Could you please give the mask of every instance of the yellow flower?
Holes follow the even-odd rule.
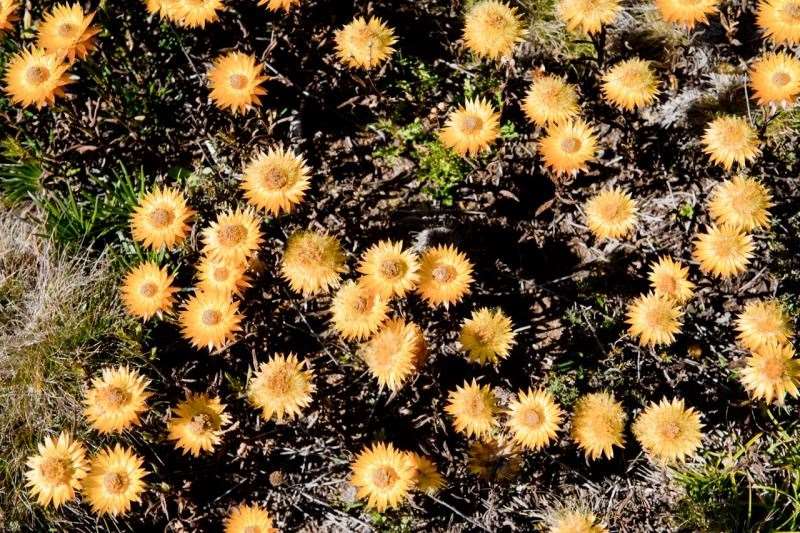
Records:
[[[85,406],[84,415],[92,427],[101,433],[115,433],[140,423],[140,414],[147,410],[147,400],[151,394],[145,390],[150,382],[134,370],[129,369],[126,365],[113,368],[103,368],[100,376],[92,379],[91,388],[86,392],[84,402]]]
[[[704,24],[708,22],[708,16],[718,12],[719,8],[720,0],[655,0],[655,4],[665,21],[679,24],[691,29],[698,23]]]
[[[299,415],[311,402],[311,394],[316,390],[313,382],[314,374],[305,361],[300,362],[295,355],[291,353],[287,356],[277,354],[273,356],[266,362],[261,364],[250,381],[247,392],[249,401],[262,411],[261,416],[267,421],[274,418],[279,422],[283,421],[284,417],[291,419]]]
[[[408,453],[397,450],[390,444],[378,442],[369,447],[365,447],[351,465],[351,482],[357,489],[357,499],[367,499],[367,507],[383,512],[388,508],[398,507],[407,496],[410,490],[414,488],[416,470],[415,465]]]
[[[358,17],[335,33],[335,39],[337,55],[342,63],[351,68],[359,68],[370,69],[379,65],[389,58],[394,51],[393,45],[396,41],[394,30],[386,25],[380,18],[372,17],[367,20],[362,17]]]
[[[738,333],[738,340],[746,347],[754,351],[772,344],[787,344],[793,333],[791,320],[780,301],[773,299],[753,301],[747,303],[743,311],[737,315],[735,326]]]
[[[160,268],[155,262],[145,262],[133,267],[126,275],[121,286],[121,299],[129,314],[147,320],[154,315],[160,315],[171,310],[174,300],[174,293],[178,290],[171,286],[174,276],[168,274],[166,267]]]
[[[783,405],[787,394],[794,398],[798,397],[798,381],[800,381],[800,362],[794,358],[794,350],[790,344],[769,343],[764,345],[747,358],[745,367],[741,372],[740,380],[753,398],[763,399],[768,403]]]
[[[258,5],[266,6],[268,10],[273,11],[283,10],[287,12],[295,5],[300,5],[301,0],[259,0]]]
[[[137,502],[141,501],[140,495],[146,488],[143,478],[149,474],[143,467],[143,460],[129,449],[117,444],[112,448],[106,447],[95,455],[91,461],[89,473],[84,482],[85,490],[85,496],[94,512],[101,515],[108,514],[114,516],[126,513],[130,510],[132,502]]]
[[[507,442],[502,439],[490,439],[471,442],[468,450],[468,468],[470,472],[485,480],[493,482],[510,480],[518,474],[522,466],[523,461],[519,448],[512,442]]]
[[[216,22],[219,18],[218,11],[224,8],[223,0],[175,0],[173,5],[174,13],[174,17],[180,24],[191,28],[204,27],[207,23]]]
[[[68,79],[66,72],[68,67],[57,55],[46,53],[43,49],[35,48],[20,51],[9,58],[6,65],[5,82],[5,91],[9,96],[12,103],[21,105],[25,107],[36,105],[37,109],[54,104],[56,97],[64,96],[63,86],[71,83]]]
[[[252,159],[244,170],[244,176],[240,186],[244,193],[246,199],[254,206],[265,210],[271,214],[276,216],[284,212],[288,213],[304,199],[306,190],[310,187],[310,170],[304,159],[293,152],[282,147],[270,147],[266,153],[261,152]]]
[[[605,392],[587,394],[578,399],[574,409],[571,434],[573,439],[584,452],[587,458],[596,459],[600,458],[604,455],[610,459],[614,454],[614,446],[624,447],[625,440],[624,433],[626,414],[621,403],[615,400],[612,394]]]
[[[548,519],[548,533],[608,533],[608,529],[600,523],[595,515],[591,511],[565,509],[555,513]]]
[[[49,436],[45,438],[44,442],[38,444],[38,453],[28,458],[26,464],[29,470],[24,474],[27,480],[26,484],[32,497],[36,497],[39,505],[46,506],[52,504],[55,508],[76,498],[76,491],[81,490],[81,481],[86,475],[88,471],[84,448],[80,441],[75,440],[70,433],[63,432],[55,439]]]
[[[473,378],[472,383],[465,381],[463,385],[449,392],[447,405],[444,410],[453,417],[453,424],[457,432],[463,433],[468,437],[474,436],[479,438],[488,434],[496,424],[495,414],[498,410],[496,396],[489,385],[481,386]]]
[[[224,524],[224,533],[278,533],[277,529],[273,527],[273,522],[268,512],[260,506],[240,504],[232,508]]]
[[[152,15],[159,14],[161,19],[179,23],[180,21],[177,17],[176,10],[177,12],[176,6],[179,0],[144,0],[148,13]]]
[[[701,271],[719,277],[728,278],[745,271],[753,254],[754,244],[750,235],[734,227],[727,225],[712,225],[707,228],[705,233],[698,234],[694,242],[694,247],[693,257],[699,264]]]
[[[331,308],[332,318],[331,322],[333,329],[339,333],[345,340],[362,340],[367,338],[377,331],[388,316],[388,305],[386,301],[373,291],[362,284],[351,280],[344,284],[337,292],[333,298]]]
[[[723,116],[715,119],[707,127],[702,138],[703,151],[710,156],[711,161],[720,165],[729,171],[736,162],[741,166],[756,158],[760,152],[758,136],[756,132],[744,118],[735,116]]]
[[[58,4],[50,12],[46,13],[38,27],[38,45],[48,53],[52,53],[60,57],[65,57],[71,62],[76,59],[83,59],[95,48],[94,37],[101,31],[97,26],[90,26],[95,13],[85,14],[82,7],[78,2],[69,6],[65,4]]]
[[[175,408],[171,418],[168,423],[168,440],[176,440],[176,447],[196,457],[202,452],[212,452],[215,446],[221,442],[222,427],[230,423],[231,419],[225,411],[225,406],[221,402],[219,397],[211,397],[206,394],[199,394],[189,393],[184,401],[180,402]]]
[[[442,305],[446,308],[451,304],[459,302],[470,290],[470,285],[473,280],[472,276],[473,266],[464,254],[451,245],[440,245],[428,249],[423,253],[420,262],[420,279],[416,290],[424,300],[432,307]]]
[[[250,286],[249,279],[246,274],[247,266],[246,264],[218,258],[208,257],[203,257],[198,267],[198,277],[199,281],[197,288],[202,292],[217,292],[222,294],[229,298],[234,294],[241,296],[242,292]]]
[[[515,334],[513,330],[513,325],[509,317],[500,309],[482,308],[472,312],[471,317],[463,322],[459,339],[460,344],[466,352],[469,360],[484,365],[489,363],[497,365],[501,359],[507,357],[515,343]]]
[[[563,416],[562,411],[553,398],[551,393],[542,389],[534,391],[530,389],[526,392],[519,391],[516,398],[509,404],[507,413],[508,417],[507,424],[513,440],[525,448],[532,450],[537,450],[549,444],[556,436],[561,424]]]
[[[588,163],[595,160],[597,156],[598,146],[594,128],[589,126],[586,122],[580,119],[566,121],[549,126],[544,137],[539,143],[539,150],[546,166],[557,174],[575,174],[579,171],[585,171],[588,167]]]
[[[483,0],[473,5],[466,16],[463,37],[467,48],[479,56],[494,59],[512,55],[515,44],[522,39],[522,22],[516,9],[496,0]]]
[[[385,323],[378,333],[362,346],[360,350],[360,355],[366,364],[370,372],[378,381],[381,386],[385,386],[393,391],[399,390],[408,378],[420,368],[427,358],[427,346],[421,330],[415,323],[406,323],[403,319],[395,318]]]
[[[185,303],[178,320],[183,337],[197,348],[207,347],[210,351],[214,349],[221,348],[234,339],[235,333],[241,330],[240,324],[243,317],[239,312],[239,304],[228,296],[217,292],[197,292]]]
[[[281,264],[281,276],[288,281],[291,289],[295,292],[308,296],[320,293],[339,286],[341,274],[346,271],[344,253],[339,242],[335,237],[310,231],[297,231],[289,237]]]
[[[637,204],[627,192],[615,187],[602,191],[587,201],[584,207],[588,227],[598,239],[612,239],[624,237],[636,227],[638,209]]]
[[[680,332],[682,325],[681,321],[682,311],[675,301],[671,297],[663,296],[652,292],[648,294],[640,296],[628,306],[626,323],[630,325],[628,331],[630,335],[638,337],[638,341],[641,346],[669,345],[675,341],[675,336]]]
[[[195,212],[187,206],[185,198],[179,190],[173,188],[164,187],[154,190],[143,197],[139,202],[132,215],[130,222],[133,239],[152,249],[170,248],[183,242],[190,230],[189,223]]]
[[[13,29],[13,23],[17,21],[19,17],[18,16],[17,11],[20,5],[16,0],[0,0],[0,37],[2,37],[3,33]]]
[[[720,224],[725,224],[748,231],[769,226],[770,216],[768,210],[772,205],[772,199],[769,189],[757,180],[736,175],[733,179],[724,181],[716,186],[709,202],[709,212],[716,222]]]
[[[531,122],[539,126],[545,126],[562,122],[577,116],[579,112],[578,94],[574,85],[566,83],[563,79],[554,75],[534,75],[534,79],[523,101],[522,107],[525,114]]]
[[[762,32],[774,42],[779,44],[784,43],[791,45],[800,44],[800,0],[759,0],[757,8],[757,17],[756,22]]]
[[[427,494],[434,494],[440,491],[444,485],[444,481],[435,464],[427,457],[414,452],[408,452],[408,456],[412,463],[415,471],[414,476],[416,483],[415,489]]]
[[[254,56],[240,52],[233,51],[215,59],[208,73],[209,85],[211,89],[210,97],[216,106],[221,109],[229,108],[235,114],[244,113],[261,104],[260,97],[266,94],[266,90],[260,85],[268,79],[263,74],[263,66],[257,62]],[[187,2],[192,0],[182,0]]]
[[[617,64],[604,74],[602,80],[602,91],[605,99],[614,105],[624,110],[632,111],[637,108],[643,107],[652,103],[659,92],[658,87],[658,80],[652,68],[652,62],[636,58],[631,58]]]
[[[695,284],[688,280],[689,269],[681,263],[663,255],[656,263],[652,263],[648,279],[651,287],[656,295],[673,298],[677,303],[683,303],[689,300],[693,296]]]
[[[237,209],[219,215],[214,223],[202,231],[203,247],[203,252],[209,256],[234,262],[245,262],[255,254],[263,240],[260,228],[261,219],[250,209]]]
[[[439,132],[440,142],[461,155],[475,155],[483,151],[489,150],[489,146],[499,135],[499,115],[487,100],[480,98],[467,100],[463,106],[453,111],[448,115],[445,125]]]
[[[357,271],[363,275],[360,282],[387,300],[395,296],[403,298],[408,291],[415,289],[418,278],[419,263],[415,254],[409,250],[403,250],[403,243],[386,240],[379,242],[368,249],[363,255]]]
[[[703,426],[700,421],[700,415],[692,408],[685,408],[683,399],[674,399],[670,402],[665,398],[659,403],[651,403],[638,417],[633,426],[633,433],[646,453],[655,460],[666,463],[680,461],[693,454],[700,447],[703,435],[701,430]]]
[[[557,15],[566,25],[569,31],[580,30],[585,33],[590,34],[600,33],[602,27],[613,23],[622,9],[619,0],[559,0],[556,9]]]
[[[794,102],[800,92],[800,60],[784,52],[768,52],[753,63],[750,72],[750,78],[755,98],[759,105],[766,106],[773,104],[785,106]]]

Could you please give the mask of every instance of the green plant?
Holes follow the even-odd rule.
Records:
[[[466,177],[467,167],[463,159],[443,146],[438,140],[427,142],[416,147],[413,156],[418,165],[418,174],[424,185],[424,191],[447,206],[453,205],[454,200],[452,193],[453,188]]]
[[[38,154],[38,150],[35,144],[27,141],[27,146],[13,137],[8,137],[0,141],[0,181],[0,190],[8,203],[14,205],[40,192],[42,188],[41,181],[44,171]]]

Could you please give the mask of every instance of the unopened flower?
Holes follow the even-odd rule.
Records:
[[[472,312],[471,317],[463,322],[460,334],[459,342],[467,354],[468,359],[479,364],[496,364],[502,359],[507,357],[515,343],[515,334],[513,330],[513,325],[509,317],[500,309],[482,308]]]
[[[546,75],[535,76],[533,81],[523,101],[523,111],[530,121],[539,126],[545,126],[566,121],[575,117],[579,112],[578,95],[574,85],[566,83],[562,78],[550,74]]]
[[[425,361],[427,356],[427,346],[421,330],[416,324],[398,318],[387,321],[375,335],[361,347],[360,355],[366,364],[370,372],[377,380],[380,385],[385,386],[393,391],[399,390],[408,378],[417,371]]]
[[[359,17],[336,32],[335,38],[337,55],[341,62],[351,68],[358,68],[371,69],[381,64],[389,58],[394,51],[393,45],[396,41],[394,30],[386,25],[380,18],[372,17],[368,19]]]
[[[735,326],[738,333],[738,339],[743,345],[751,350],[757,350],[765,346],[773,344],[787,344],[793,333],[790,318],[780,301],[773,299],[749,301],[743,311],[739,313],[735,321]]]
[[[716,163],[729,170],[736,164],[743,166],[752,161],[759,155],[760,151],[758,136],[756,132],[744,117],[732,116],[722,116],[713,120],[707,127],[701,140],[704,152],[709,155],[712,162]]]
[[[587,225],[594,235],[601,239],[614,239],[623,237],[632,232],[636,225],[638,209],[636,201],[626,192],[619,188],[610,188],[602,191],[587,201],[584,207]]]
[[[697,234],[694,244],[693,257],[699,264],[701,270],[706,273],[718,277],[727,278],[732,277],[745,271],[753,254],[754,244],[750,235],[735,227],[727,225],[718,226],[714,224],[706,228],[706,232]]]
[[[308,231],[299,231],[289,236],[281,265],[281,276],[288,281],[292,291],[308,296],[320,293],[339,286],[341,274],[346,271],[344,253],[338,240],[334,236]]]
[[[636,299],[628,306],[626,323],[629,324],[628,332],[632,335],[637,337],[640,345],[645,346],[668,345],[673,343],[682,326],[681,320],[682,312],[676,301],[670,297],[664,296],[652,292]]]
[[[613,23],[622,9],[620,0],[559,0],[556,6],[556,12],[560,19],[565,22],[568,30],[573,31],[579,30],[590,35],[599,33],[603,27]]]
[[[654,101],[658,93],[658,80],[652,68],[652,62],[637,58],[633,58],[618,63],[605,73],[602,80],[602,91],[605,99],[619,108],[630,111],[649,105]]]
[[[496,424],[497,400],[490,386],[486,385],[482,386],[473,379],[472,383],[465,381],[463,385],[450,392],[448,396],[448,403],[445,408],[446,412],[453,417],[453,425],[457,431],[469,437],[474,436],[479,438],[489,433]]]
[[[277,354],[271,357],[267,362],[261,363],[251,379],[247,389],[247,394],[250,402],[261,410],[262,419],[269,420],[274,418],[280,422],[287,418],[291,419],[299,415],[311,402],[311,395],[316,390],[313,382],[314,374],[305,361],[299,361],[295,355],[290,353],[288,356]]]
[[[772,197],[768,188],[760,182],[754,179],[740,176],[736,176],[731,179],[720,183],[715,187],[708,205],[710,214],[717,223],[734,227],[747,231],[765,227],[769,225],[770,219],[769,209],[772,205]]]
[[[331,310],[332,314],[331,325],[345,340],[362,340],[370,336],[377,331],[388,315],[388,303],[371,289],[363,284],[351,280],[340,287],[332,301]]]
[[[517,9],[497,0],[482,0],[472,6],[465,18],[465,23],[463,35],[466,46],[477,55],[491,59],[512,55],[515,44],[521,39],[523,27]]]
[[[444,479],[437,469],[436,465],[430,458],[415,452],[408,452],[409,457],[414,467],[415,473],[415,489],[426,494],[434,494],[440,491],[444,486]]]
[[[604,455],[610,459],[614,454],[614,446],[623,447],[625,442],[624,434],[626,415],[622,405],[608,391],[583,395],[576,403],[573,414],[571,436],[584,452],[587,458],[598,459]]]

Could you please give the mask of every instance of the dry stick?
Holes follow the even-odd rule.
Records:
[[[474,526],[484,531],[490,531],[487,527],[475,521],[458,510],[449,504],[432,494],[426,494],[429,498],[443,506],[447,508]]]
[[[309,494],[304,491],[299,492],[299,494],[304,497],[318,504],[328,508],[334,512],[358,523],[365,527],[369,530],[373,529],[371,525],[345,512],[335,508],[326,502],[315,497]]]

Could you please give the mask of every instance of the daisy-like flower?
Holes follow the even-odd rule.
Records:
[[[158,14],[161,19],[179,23],[176,12],[177,11],[176,6],[179,0],[144,0],[147,11],[150,15],[154,15]]]
[[[388,305],[386,301],[369,288],[360,283],[351,280],[344,284],[337,292],[333,299],[331,307],[332,317],[331,326],[346,340],[362,340],[367,338],[377,331],[388,316]]]
[[[461,155],[476,155],[482,151],[489,150],[489,146],[500,134],[499,124],[500,116],[486,99],[479,98],[467,100],[463,106],[453,111],[448,115],[445,125],[439,132],[439,137],[442,143]]]
[[[86,392],[84,400],[84,415],[92,427],[101,433],[116,433],[139,423],[141,414],[147,409],[147,400],[151,394],[145,390],[151,382],[137,372],[125,366],[103,368],[100,376],[92,379],[90,389]]]
[[[210,89],[210,97],[216,106],[221,109],[229,109],[235,114],[244,113],[261,104],[260,97],[266,94],[266,90],[260,85],[269,78],[263,75],[263,65],[259,64],[253,55],[234,51],[221,56],[215,59],[208,73],[208,77]],[[187,2],[192,0],[182,0]]]
[[[360,348],[360,355],[366,364],[370,372],[377,380],[381,386],[385,386],[393,391],[399,390],[408,378],[420,368],[427,358],[427,346],[420,327],[413,323],[409,323],[398,317],[385,323],[378,332]]]
[[[285,418],[291,419],[301,414],[302,410],[311,403],[311,396],[315,390],[313,372],[305,361],[299,361],[295,355],[291,353],[287,356],[277,354],[273,356],[266,362],[261,364],[249,382],[247,393],[250,402],[256,407],[260,409],[262,418],[268,421],[274,418],[280,423]]]
[[[556,9],[557,16],[566,24],[569,31],[579,30],[590,35],[599,33],[603,27],[613,23],[622,9],[620,0],[559,0]]]
[[[522,391],[518,392],[517,396],[509,405],[507,413],[508,418],[507,423],[513,440],[525,448],[532,450],[537,450],[549,444],[556,436],[561,426],[563,412],[556,403],[551,393],[542,389],[534,391],[530,389],[526,392]]]
[[[16,0],[0,0],[0,38],[6,32],[13,29],[13,24],[19,19],[17,12],[20,6],[19,2]]]
[[[410,491],[414,488],[416,470],[414,462],[408,453],[398,450],[390,443],[377,442],[370,447],[365,447],[356,458],[351,466],[351,483],[357,488],[357,498],[367,500],[367,506],[381,512],[389,508],[398,507],[405,499]]]
[[[403,298],[407,292],[414,289],[419,278],[418,272],[419,264],[417,256],[410,250],[403,250],[403,243],[387,240],[379,242],[368,249],[363,255],[357,270],[362,274],[361,283],[387,300],[395,296]]]
[[[800,60],[785,52],[768,52],[753,63],[750,72],[750,78],[755,98],[759,105],[766,106],[772,104],[785,106],[794,102],[800,92]]]
[[[167,187],[162,187],[154,190],[141,198],[131,217],[130,225],[133,239],[152,249],[171,248],[183,242],[190,230],[189,223],[195,212],[187,206],[186,200],[182,192],[176,189]]]
[[[466,352],[469,360],[483,365],[490,363],[498,364],[500,360],[507,357],[515,343],[515,334],[513,330],[513,325],[509,317],[500,309],[482,308],[472,312],[471,317],[463,322],[460,334],[459,341],[462,347]]]
[[[739,229],[728,225],[719,226],[715,224],[706,228],[706,232],[698,234],[694,242],[693,257],[699,264],[701,270],[705,273],[724,278],[728,278],[745,271],[753,254],[754,246],[751,236]]]
[[[180,402],[174,409],[172,416],[168,423],[168,439],[176,441],[175,445],[184,452],[196,457],[202,452],[212,452],[215,446],[221,442],[222,427],[230,423],[231,419],[225,411],[225,406],[221,402],[219,397],[211,397],[206,394],[189,393],[184,401]]]
[[[192,28],[204,28],[206,24],[216,22],[219,18],[219,11],[224,8],[223,0],[174,0],[173,6],[175,19],[182,25]]]
[[[753,160],[760,154],[759,140],[756,132],[744,118],[736,116],[721,116],[712,121],[707,127],[701,141],[704,146],[703,151],[710,156],[711,161],[729,170],[736,164],[743,167],[748,162]]]
[[[259,0],[258,5],[266,6],[267,9],[274,12],[275,11],[282,10],[287,12],[291,10],[295,6],[300,5],[301,0]]]
[[[342,63],[351,68],[371,69],[383,63],[391,56],[394,51],[393,45],[396,41],[394,30],[386,25],[380,18],[374,17],[368,19],[358,17],[335,33],[335,39],[337,56]]]
[[[420,262],[420,279],[416,290],[431,308],[442,304],[446,309],[450,304],[458,303],[470,290],[470,285],[473,281],[472,272],[474,267],[464,254],[451,245],[440,245],[428,249],[422,254]]]
[[[482,0],[474,5],[466,15],[463,36],[467,48],[479,56],[491,59],[512,55],[515,44],[521,40],[523,29],[522,22],[517,10],[502,2],[495,0]]]
[[[534,79],[523,100],[522,109],[529,120],[536,125],[541,126],[563,122],[577,116],[580,110],[577,91],[574,85],[567,83],[561,78],[549,73],[548,75],[535,75]]]
[[[261,219],[250,209],[236,209],[235,211],[231,211],[218,215],[217,220],[202,231],[203,247],[203,252],[209,256],[235,262],[243,262],[249,260],[256,252],[263,240],[260,228]]]
[[[64,96],[63,86],[70,83],[66,72],[68,67],[57,55],[48,53],[39,47],[20,51],[9,58],[5,68],[5,91],[12,103],[26,107],[34,105],[39,109],[45,106],[54,104],[55,98]]]
[[[562,509],[549,516],[547,521],[548,525],[547,533],[608,533],[608,529],[600,523],[594,513],[585,510],[577,509]]]
[[[521,469],[523,462],[519,447],[511,441],[504,440],[502,437],[497,439],[492,438],[475,441],[469,444],[467,465],[470,472],[485,480],[492,482],[507,481],[515,478]]]
[[[615,187],[602,191],[587,201],[584,207],[587,225],[594,235],[600,239],[614,239],[623,237],[630,233],[636,226],[638,209],[637,204],[628,193],[619,188]]]
[[[141,493],[145,490],[146,486],[143,478],[149,474],[143,467],[143,460],[131,450],[116,443],[113,449],[109,447],[104,448],[92,458],[89,472],[84,482],[84,491],[86,499],[95,513],[103,515],[108,514],[115,516],[126,513],[130,510],[132,502],[141,502]]]
[[[344,252],[338,240],[333,236],[307,231],[297,231],[288,238],[280,268],[282,277],[288,281],[291,289],[295,292],[308,296],[324,292],[339,286],[341,274],[346,271]]]
[[[783,43],[791,45],[800,44],[800,0],[759,0],[757,8],[757,16],[756,23],[763,33],[774,42],[779,44]]]
[[[677,303],[671,297],[663,296],[652,292],[646,295],[639,296],[628,306],[626,322],[629,326],[628,331],[630,335],[638,337],[638,341],[641,346],[647,346],[668,345],[673,343],[682,326],[681,318],[683,313]]]
[[[679,24],[689,29],[693,29],[697,23],[706,24],[709,16],[718,12],[719,8],[720,0],[655,0],[655,4],[661,14],[662,18],[667,22]]]
[[[457,431],[464,434],[468,437],[474,436],[478,438],[488,434],[497,423],[495,416],[498,410],[497,400],[493,391],[489,385],[480,386],[474,378],[471,383],[467,381],[461,386],[450,392],[448,396],[448,403],[444,410],[453,417],[453,425]]]
[[[600,458],[604,455],[610,459],[614,454],[614,446],[623,447],[625,442],[624,433],[626,414],[622,405],[609,392],[588,393],[577,400],[573,414],[571,436],[580,449],[584,451],[586,457],[594,460]]]
[[[171,285],[174,277],[168,273],[166,267],[160,268],[155,262],[149,261],[135,266],[126,274],[121,287],[121,299],[129,314],[147,320],[154,315],[160,315],[165,312],[169,312],[174,302],[174,293],[178,290]]]
[[[692,455],[700,447],[703,436],[699,413],[692,408],[686,408],[682,399],[674,399],[670,402],[665,398],[659,403],[652,402],[638,417],[633,426],[633,433],[646,453],[652,458],[660,462],[671,463],[684,460],[688,456]]]
[[[407,452],[415,470],[415,490],[428,494],[434,494],[440,491],[444,486],[444,479],[437,469],[436,465],[430,458],[415,452]]]
[[[235,294],[241,296],[242,292],[247,289],[250,285],[248,276],[246,275],[247,265],[241,262],[237,262],[213,257],[203,257],[198,267],[198,283],[197,288],[202,292],[217,292],[224,295],[228,298]]]
[[[749,301],[742,312],[738,314],[735,323],[739,342],[751,350],[758,350],[766,346],[773,344],[783,345],[788,343],[793,333],[790,318],[780,301],[774,299]]]
[[[24,474],[27,480],[26,484],[32,497],[36,497],[38,504],[42,506],[47,506],[51,504],[56,508],[65,503],[75,499],[77,491],[81,490],[81,481],[86,475],[88,471],[84,448],[80,441],[75,440],[70,433],[63,432],[55,439],[49,436],[45,438],[44,442],[38,444],[38,453],[28,458],[26,464],[29,470]]]
[[[273,521],[267,510],[257,505],[251,505],[241,504],[232,508],[224,523],[224,533],[278,533],[277,529],[273,527]]]
[[[60,57],[65,57],[71,62],[76,59],[83,59],[95,48],[94,41],[95,36],[100,32],[100,27],[90,25],[94,17],[94,13],[85,14],[79,2],[71,5],[61,4],[56,5],[52,10],[45,14],[42,21],[38,26],[38,45],[47,52],[55,54]]]
[[[283,212],[288,213],[304,199],[306,191],[310,185],[310,168],[306,165],[306,161],[291,150],[280,147],[269,147],[266,153],[260,152],[245,166],[243,180],[240,186],[244,193],[246,200],[256,207],[262,209],[275,216]]]
[[[683,303],[689,300],[693,296],[695,284],[688,280],[689,269],[678,262],[666,256],[661,256],[657,262],[652,263],[648,277],[651,287],[656,295],[672,298],[678,303]]]
[[[224,346],[235,338],[235,333],[241,330],[242,316],[239,312],[239,304],[227,295],[216,292],[198,292],[188,299],[180,313],[178,319],[183,337],[197,348],[206,348],[210,351]]]
[[[602,79],[602,91],[605,99],[619,108],[629,111],[649,105],[654,101],[658,93],[658,80],[652,68],[652,62],[637,58],[633,58],[618,63],[605,73]]]
[[[772,205],[772,197],[768,188],[756,179],[739,176],[733,178],[716,185],[708,205],[711,216],[718,224],[725,224],[747,231],[767,227],[770,221],[770,215],[768,210]]]
[[[539,149],[545,165],[553,172],[557,174],[576,174],[580,171],[587,171],[588,163],[597,159],[598,144],[594,128],[581,119],[566,121],[549,126],[544,137],[539,143]]]
[[[790,344],[783,344],[771,343],[762,346],[746,359],[746,366],[741,372],[740,381],[753,398],[763,399],[768,403],[783,405],[787,394],[794,398],[798,397],[798,383],[800,379],[800,362],[794,358],[794,350]]]

